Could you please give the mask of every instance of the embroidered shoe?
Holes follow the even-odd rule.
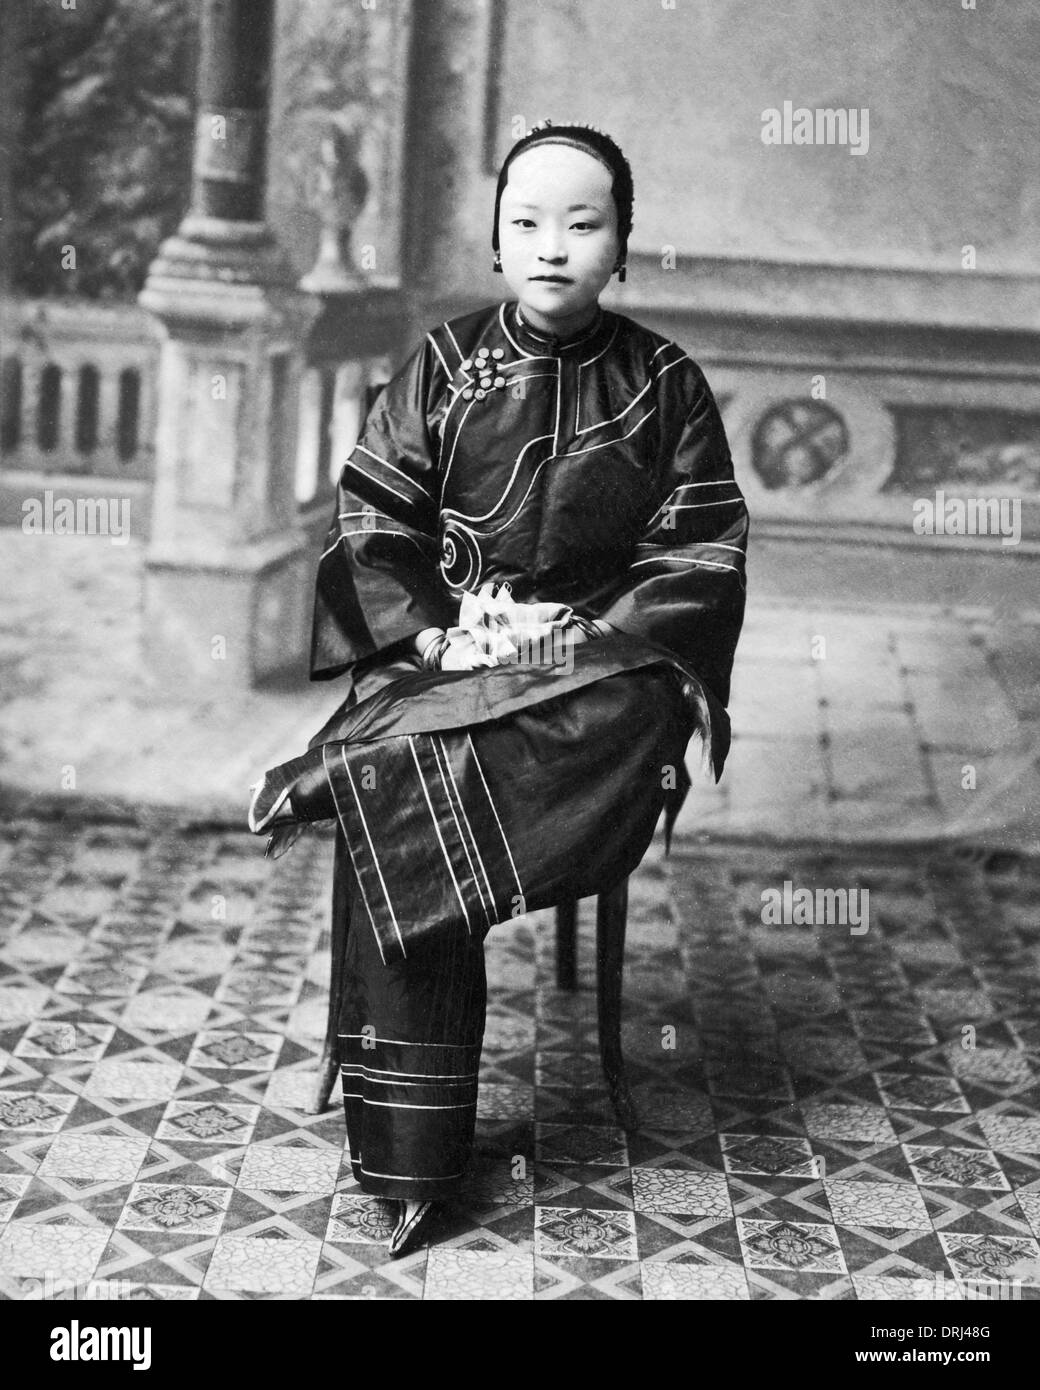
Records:
[[[438,1204],[431,1200],[422,1202],[412,1214],[408,1216],[408,1205],[404,1200],[400,1204],[400,1214],[398,1222],[388,1244],[388,1252],[391,1258],[400,1258],[416,1250],[423,1242],[424,1237],[429,1235],[439,1214]]]

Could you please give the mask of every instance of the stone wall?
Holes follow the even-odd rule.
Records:
[[[965,9],[960,0],[906,6],[899,0],[790,0],[782,6],[708,0],[527,0],[521,5],[462,0],[425,0],[413,13],[418,61],[411,76],[404,259],[418,320],[447,316],[509,293],[491,270],[490,229],[496,168],[512,140],[541,118],[586,121],[615,133],[635,166],[636,206],[627,285],[608,289],[604,302],[674,337],[703,364],[722,401],[739,473],[757,519],[776,540],[847,549],[850,526],[875,543],[909,546],[901,566],[926,553],[928,575],[907,585],[922,600],[935,598],[931,560],[959,546],[985,561],[1040,553],[1040,178],[1030,134],[1040,89],[1040,10],[1011,0]],[[955,493],[1000,494],[1021,504],[1022,542],[1012,551],[994,536],[919,534],[913,527],[915,503],[946,485]],[[803,108],[857,113],[847,144],[765,144],[763,112]]]

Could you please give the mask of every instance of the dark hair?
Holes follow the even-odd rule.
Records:
[[[542,121],[514,144],[504,160],[499,173],[495,201],[492,246],[497,254],[500,246],[499,223],[501,198],[507,182],[509,167],[516,157],[536,145],[549,143],[570,145],[584,151],[604,164],[613,176],[612,193],[617,211],[617,225],[619,244],[619,259],[624,262],[632,226],[634,194],[631,168],[621,149],[610,136],[591,127],[582,125],[554,125],[549,121]]]

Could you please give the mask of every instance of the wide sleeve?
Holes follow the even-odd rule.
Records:
[[[454,619],[454,608],[439,571],[436,412],[445,387],[444,370],[433,346],[426,339],[383,390],[372,407],[360,439],[344,465],[337,488],[335,512],[318,565],[311,651],[311,680],[332,678],[359,660],[411,637],[426,627],[447,627]]]
[[[698,366],[683,354],[661,373],[658,384],[659,427],[657,437],[656,510],[646,524],[622,581],[598,616],[624,632],[649,639],[675,652],[697,672],[724,706],[728,702],[731,670],[745,607],[744,565],[748,527],[748,511],[736,482],[722,420],[708,384]],[[682,352],[672,343],[672,353]]]

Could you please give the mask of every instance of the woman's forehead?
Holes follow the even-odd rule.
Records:
[[[546,143],[524,151],[513,160],[508,169],[508,178],[503,196],[513,202],[525,202],[566,206],[580,199],[588,203],[608,206],[612,201],[613,174],[595,156],[572,146]]]

